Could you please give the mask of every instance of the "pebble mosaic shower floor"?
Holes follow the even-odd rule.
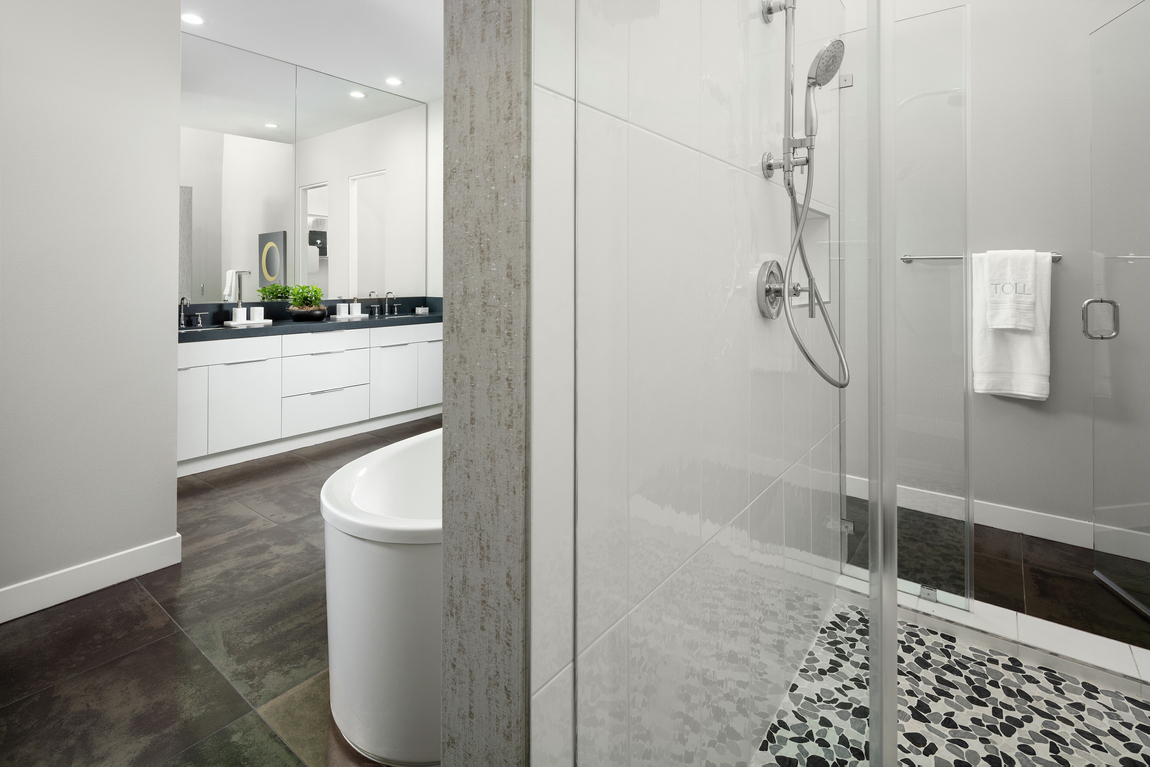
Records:
[[[953,636],[904,622],[899,623],[899,765],[941,767],[1057,767],[1130,767],[1150,765],[1150,704],[1121,693],[1105,690],[1052,669],[1027,664],[1002,653],[961,643]],[[860,609],[838,601],[822,629],[767,734],[754,764],[787,767],[867,767],[867,615]]]

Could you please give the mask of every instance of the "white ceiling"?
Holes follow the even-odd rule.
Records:
[[[183,31],[424,102],[443,98],[443,0],[181,0],[182,12],[200,15],[206,22],[201,25],[182,24]],[[402,87],[386,86],[385,79],[394,76],[404,80]]]

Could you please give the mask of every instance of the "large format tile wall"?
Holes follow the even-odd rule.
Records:
[[[747,762],[832,602],[839,555],[839,397],[804,362],[782,319],[767,322],[758,312],[752,289],[762,260],[785,259],[792,229],[781,174],[769,182],[757,171],[762,151],[780,152],[783,110],[783,24],[764,25],[750,0],[630,0],[535,0],[532,133],[531,729],[533,761],[542,764],[734,764]],[[820,93],[820,153],[814,207],[830,218],[832,242],[838,226],[838,92],[832,87]],[[842,29],[844,10],[838,0],[804,0],[798,8],[796,70],[803,73],[819,47]],[[818,357],[830,367],[834,356],[820,323],[799,310],[795,318]]]

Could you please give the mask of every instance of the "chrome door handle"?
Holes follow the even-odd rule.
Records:
[[[1109,340],[1118,336],[1120,331],[1120,306],[1118,302],[1113,300],[1101,298],[1092,298],[1084,302],[1082,306],[1082,312],[1083,332],[1086,337],[1092,340]],[[1091,304],[1108,304],[1112,307],[1113,325],[1113,331],[1108,334],[1092,335],[1089,329],[1089,308]]]
[[[317,353],[313,353],[309,356],[320,356],[336,354],[343,353],[348,350],[335,350]]]

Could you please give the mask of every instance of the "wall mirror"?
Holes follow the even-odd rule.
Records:
[[[230,269],[242,273],[243,300],[257,300],[261,283],[318,284],[327,299],[393,292],[403,297],[427,294],[427,115],[426,104],[184,33],[182,59],[179,295],[197,303],[235,301],[226,278]]]

